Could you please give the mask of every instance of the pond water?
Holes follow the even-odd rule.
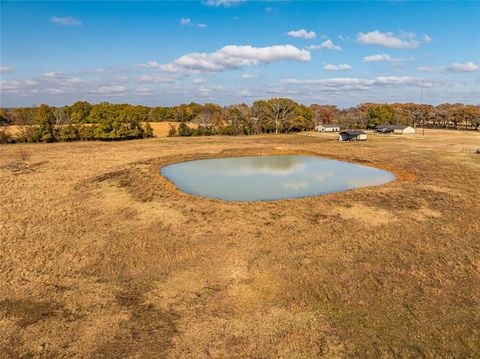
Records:
[[[302,155],[275,155],[269,156],[240,157],[200,160],[178,163],[166,166],[161,169],[161,173],[171,181],[181,190],[189,194],[232,201],[262,201],[314,196],[367,186],[383,184],[394,180],[395,176],[390,172],[370,167],[334,160]]]

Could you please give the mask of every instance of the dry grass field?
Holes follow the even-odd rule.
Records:
[[[339,143],[331,136],[310,137],[301,135],[234,137],[170,138],[107,143],[89,142],[0,146],[0,356],[7,358],[29,357],[132,358],[480,358],[480,155],[471,152],[480,145],[480,133],[430,130],[423,136],[391,136],[371,135],[366,143]],[[261,154],[306,153],[386,168],[397,174],[398,180],[392,184],[303,199],[248,203],[235,203],[196,197],[182,193],[158,173],[162,165],[189,159]]]

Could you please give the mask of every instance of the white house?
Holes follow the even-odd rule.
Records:
[[[315,127],[316,132],[317,131],[322,132],[338,132],[340,131],[340,127],[339,125],[321,124],[320,124]]]
[[[379,125],[375,127],[376,132],[383,133],[406,134],[414,134],[417,132],[416,131],[413,127],[404,125]]]
[[[347,130],[339,133],[339,141],[366,141],[367,139],[367,135],[364,131],[358,130]]]

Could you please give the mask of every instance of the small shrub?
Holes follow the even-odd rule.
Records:
[[[153,137],[153,129],[151,125],[147,121],[144,126],[144,137],[146,138]]]
[[[0,129],[0,144],[8,144],[13,143],[15,142],[15,138],[10,134],[4,130],[2,129]]]
[[[169,137],[173,137],[177,136],[177,131],[175,127],[176,126],[170,125],[169,131],[167,136]]]
[[[192,135],[192,131],[186,124],[182,122],[178,127],[177,132],[179,137],[180,136],[190,136]]]

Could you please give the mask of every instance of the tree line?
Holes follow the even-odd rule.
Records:
[[[92,104],[85,101],[79,101],[70,106],[54,107],[43,105],[38,107],[0,108],[0,125],[18,125],[21,130],[15,137],[0,129],[0,142],[42,142],[88,140],[121,140],[148,137],[152,136],[152,129],[148,122],[178,122],[181,126],[171,126],[170,136],[235,135],[247,135],[269,133],[286,133],[313,130],[318,123],[338,124],[344,128],[372,128],[380,124],[402,124],[433,128],[480,129],[480,106],[458,104],[443,104],[436,106],[424,104],[404,103],[384,104],[364,103],[352,108],[340,109],[335,106],[313,104],[308,107],[286,98],[271,98],[273,99],[255,101],[252,105],[238,104],[223,107],[212,103],[203,104],[193,103],[170,107],[150,107],[138,105],[102,103]],[[194,128],[188,127],[185,122],[192,122],[198,125]]]
[[[71,106],[54,107],[43,104],[38,107],[10,108],[0,108],[0,125],[18,125],[18,130],[13,134],[0,128],[0,143],[8,143],[21,142],[25,143],[88,140],[125,140],[152,137],[153,131],[149,123],[142,123],[142,114],[138,111],[137,106],[102,103],[93,106],[87,102],[77,102]]]

